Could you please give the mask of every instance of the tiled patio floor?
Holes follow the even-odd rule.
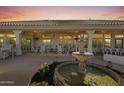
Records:
[[[35,54],[27,53],[29,54],[25,54],[21,56],[16,57],[12,59],[13,58],[9,58],[3,61],[2,59],[0,62],[0,85],[26,85],[24,86],[28,85],[28,83],[31,78],[34,74],[40,67],[40,65],[44,62],[61,61],[68,61],[73,59],[71,55],[66,55],[58,54],[60,55],[53,54],[45,55],[39,54]],[[103,60],[102,62],[102,57],[100,56],[98,57],[94,57],[93,56],[92,61],[97,63],[99,64],[103,64],[104,66]],[[124,70],[124,66],[123,68],[120,68]]]
[[[55,61],[59,60],[57,61],[71,60],[71,56],[57,55],[53,54],[55,55],[51,54],[53,55],[42,56],[41,54],[24,54],[23,56],[19,56],[12,59],[12,58],[7,59],[3,61],[1,59],[0,64],[0,85],[28,85],[28,83],[34,73],[39,69],[41,64],[44,62],[50,62]]]

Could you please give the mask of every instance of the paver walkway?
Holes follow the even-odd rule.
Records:
[[[69,55],[60,55],[62,54],[58,55],[52,54],[45,56],[44,56],[40,54],[24,54],[24,55],[13,58],[15,59],[9,58],[3,61],[1,59],[0,64],[0,85],[28,85],[29,81],[34,74],[35,73],[37,72],[40,67],[40,66],[43,62],[47,62],[58,61],[71,60],[72,57]]]

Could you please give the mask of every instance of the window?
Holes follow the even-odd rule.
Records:
[[[123,38],[123,35],[121,34],[119,35],[115,35],[115,38]]]
[[[15,35],[11,34],[6,36],[10,37],[15,37]]]
[[[4,37],[4,34],[0,34],[0,37]]]
[[[107,47],[111,47],[111,39],[104,39],[104,46]]]
[[[16,42],[16,38],[10,38],[10,44],[14,46],[17,44],[15,44]]]
[[[48,39],[47,40],[43,40],[43,43],[50,43],[52,41]]]
[[[72,37],[70,36],[64,36],[64,39],[72,39]]]
[[[111,47],[111,34],[104,34],[104,47]]]
[[[81,38],[80,34],[79,36],[78,34],[78,38]]]
[[[88,37],[88,35],[86,34],[84,34],[84,39],[87,39]]]
[[[3,39],[0,39],[0,43],[3,43]]]
[[[111,38],[111,34],[104,34],[104,38]]]
[[[83,38],[84,36],[84,34],[80,34],[79,36],[78,34],[78,38]],[[86,33],[85,36],[86,38]]]
[[[103,34],[95,34],[94,33],[93,38],[103,38]]]
[[[0,38],[0,48],[2,46],[3,42],[3,38]]]
[[[123,48],[123,39],[116,39],[115,42],[115,47],[118,48]]]
[[[61,37],[60,35],[59,39],[63,39],[62,35]]]

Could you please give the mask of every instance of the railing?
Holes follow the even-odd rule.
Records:
[[[13,58],[14,57],[16,53],[16,49],[11,47],[1,47],[0,50],[0,59],[6,60],[5,59],[10,56]]]
[[[124,65],[124,49],[116,48],[107,48],[105,49],[104,50],[104,56],[103,54],[104,61],[108,61],[107,62],[121,65]]]
[[[113,55],[124,56],[124,49],[118,48],[104,48],[104,54],[109,54]]]

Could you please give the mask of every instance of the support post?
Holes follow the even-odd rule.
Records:
[[[93,42],[93,35],[95,31],[93,30],[89,31],[86,31],[86,32],[88,35],[88,47],[87,51],[91,53],[93,53],[92,40]]]
[[[22,55],[21,42],[21,32],[23,31],[14,31],[16,38],[16,55]]]

